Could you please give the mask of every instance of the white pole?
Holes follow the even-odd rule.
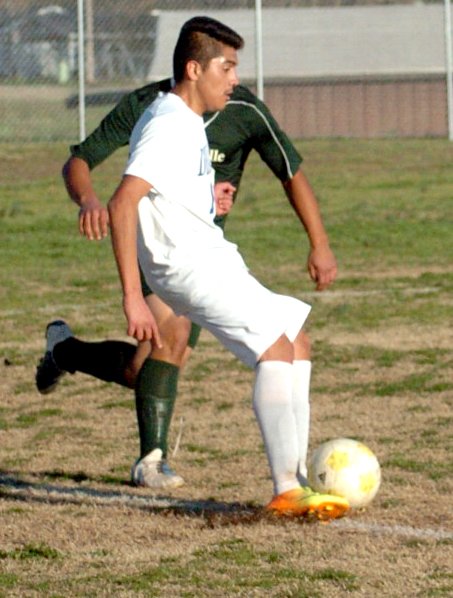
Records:
[[[453,141],[453,65],[452,49],[451,6],[450,0],[445,0],[445,35],[446,57],[447,94],[447,104],[448,126],[448,136],[450,141]]]
[[[263,71],[262,44],[262,10],[261,0],[255,0],[255,41],[256,63],[256,75],[257,95],[259,99],[263,100],[264,96]]]
[[[95,62],[94,39],[94,17],[93,0],[85,0],[85,7],[86,21],[85,26],[86,32],[85,64],[86,68],[85,69],[86,81],[92,84],[95,80]]]
[[[78,0],[78,9],[77,13],[78,29],[78,88],[79,110],[79,135],[80,141],[84,140],[86,136],[85,119],[85,58],[84,45],[85,47],[84,38],[84,0]]]

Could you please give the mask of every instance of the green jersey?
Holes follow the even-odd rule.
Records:
[[[223,111],[204,115],[205,126],[210,148],[210,156],[216,175],[216,182],[228,181],[238,189],[246,161],[251,151],[255,150],[282,183],[292,178],[303,160],[287,136],[281,129],[267,107],[246,87],[239,85],[235,89],[231,97]],[[98,127],[80,144],[71,146],[71,155],[85,160],[91,170],[119,148],[128,144],[133,128],[143,112],[154,100],[160,91],[167,92],[171,89],[171,80],[167,79],[156,83],[151,83],[124,96],[113,110],[103,119]],[[222,225],[223,216],[216,221]]]

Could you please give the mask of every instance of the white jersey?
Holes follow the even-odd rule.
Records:
[[[150,288],[178,314],[185,315],[192,321],[209,330],[230,350],[247,365],[253,367],[261,355],[284,333],[293,341],[310,311],[310,306],[296,299],[272,293],[250,275],[236,246],[225,239],[222,230],[214,224],[215,206],[213,191],[213,173],[209,159],[209,149],[202,118],[194,113],[178,96],[170,93],[160,95],[144,113],[136,125],[131,137],[129,161],[125,173],[144,179],[152,185],[151,192],[139,202],[138,255],[142,272]]]
[[[235,246],[226,241],[220,228],[214,224],[215,211],[214,190],[214,175],[209,156],[209,148],[202,117],[193,112],[181,98],[171,93],[161,94],[144,113],[135,126],[131,137],[129,158],[125,173],[142,178],[152,185],[151,192],[139,203],[139,254],[149,253],[151,259],[148,265],[156,274],[169,267],[199,259],[201,254],[205,255],[210,248],[225,248],[232,245],[230,249],[235,250]]]

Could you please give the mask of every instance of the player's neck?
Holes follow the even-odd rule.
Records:
[[[200,116],[206,111],[206,107],[195,86],[191,84],[192,83],[187,81],[183,81],[175,84],[171,91],[176,95],[182,99],[190,109]]]

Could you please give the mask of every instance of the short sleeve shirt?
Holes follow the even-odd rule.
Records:
[[[210,157],[215,170],[216,181],[229,181],[238,188],[247,159],[252,151],[256,151],[265,163],[282,183],[292,178],[303,160],[287,136],[283,132],[267,107],[246,87],[239,85],[235,89],[224,110],[213,114],[204,115],[205,126],[210,148]],[[147,85],[124,96],[116,107],[107,115],[96,129],[80,144],[71,146],[71,155],[84,159],[92,169],[119,148],[128,144],[134,126],[144,111],[155,99],[160,91],[166,92],[171,89],[171,79]]]
[[[152,257],[152,263],[161,266],[194,259],[197,253],[224,243],[222,233],[214,223],[215,211],[213,189],[213,173],[209,156],[209,149],[202,118],[195,113],[176,95],[170,93],[160,95],[142,115],[132,133],[130,147],[130,154],[125,174],[137,176],[149,182],[152,188],[148,196],[142,199],[139,206],[139,216],[143,241]]]

